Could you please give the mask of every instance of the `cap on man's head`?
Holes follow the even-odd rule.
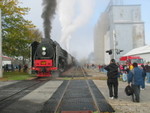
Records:
[[[111,62],[115,63],[115,59],[111,59]]]

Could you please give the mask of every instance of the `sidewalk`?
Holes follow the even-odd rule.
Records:
[[[141,96],[140,94],[141,100],[141,102],[139,103],[135,103],[131,101],[131,96],[127,96],[124,91],[124,89],[127,84],[126,82],[119,81],[119,88],[118,95],[118,99],[112,99],[114,100],[109,99],[108,90],[107,83],[106,85],[106,80],[94,80],[95,83],[104,96],[107,101],[111,104],[114,109],[115,109],[116,113],[149,113],[150,107],[150,86],[146,86],[146,89],[141,91]]]
[[[145,90],[141,90],[140,95],[140,103],[135,103],[131,101],[131,96],[127,96],[124,91],[125,87],[127,86],[127,82],[125,82],[119,81],[119,82],[118,99],[112,99],[114,100],[109,99],[108,91],[107,82],[106,80],[93,80],[94,82],[102,93],[107,101],[110,103],[115,110],[116,112],[114,113],[150,113],[150,84],[147,84],[146,82],[146,88]],[[107,76],[104,74],[97,71],[99,70],[95,69],[93,70],[91,69],[87,70],[88,74],[96,76],[95,75],[102,77]]]

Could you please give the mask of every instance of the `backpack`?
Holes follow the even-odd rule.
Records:
[[[131,86],[129,85],[125,87],[125,92],[127,96],[133,95],[133,90]]]

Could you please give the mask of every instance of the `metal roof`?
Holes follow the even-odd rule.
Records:
[[[141,54],[145,54],[150,53],[150,45],[145,45],[147,46],[143,46],[138,48],[133,49],[124,55],[122,56],[128,56]]]

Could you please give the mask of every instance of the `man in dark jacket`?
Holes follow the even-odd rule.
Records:
[[[133,69],[129,72],[128,77],[128,85],[131,85],[132,88],[134,93],[133,92],[132,98],[133,102],[140,102],[140,86],[142,85],[143,81],[143,77],[142,77],[144,74],[143,70],[139,68],[137,63],[133,63]]]
[[[103,69],[107,70],[107,84],[109,89],[109,93],[110,99],[114,99],[113,98],[117,99],[118,97],[118,73],[119,75],[118,71],[118,67],[116,63],[115,64],[115,59],[111,59],[110,64]]]

